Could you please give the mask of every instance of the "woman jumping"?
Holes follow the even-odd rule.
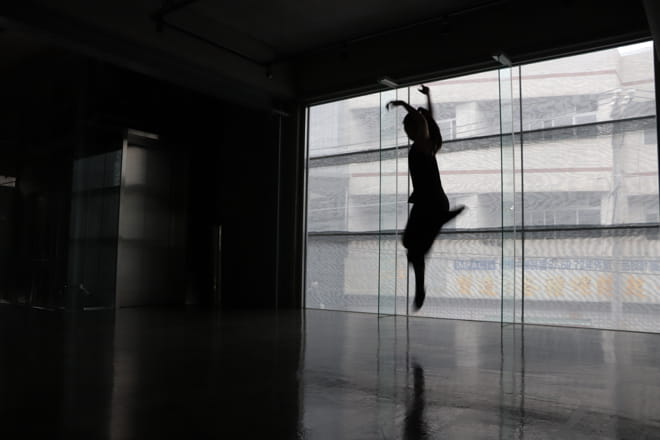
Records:
[[[413,204],[403,236],[403,244],[407,251],[408,262],[413,266],[416,282],[414,305],[414,310],[418,310],[422,307],[425,297],[425,258],[442,227],[464,210],[464,205],[454,210],[450,210],[449,201],[442,187],[440,176],[435,154],[439,151],[442,145],[442,137],[438,126],[433,118],[433,111],[428,87],[422,85],[419,91],[427,96],[428,109],[420,108],[416,110],[406,102],[398,100],[387,103],[388,110],[392,106],[403,106],[408,112],[403,121],[404,129],[412,143],[408,155],[408,165],[414,191],[409,198],[409,203]]]

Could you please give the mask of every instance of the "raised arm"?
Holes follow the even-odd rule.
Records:
[[[433,109],[431,101],[430,93],[430,89],[426,86],[422,84],[418,90],[422,94],[426,95],[427,99],[427,109],[433,119]]]
[[[409,112],[415,112],[416,110],[406,102],[401,100],[394,100],[387,103],[386,107],[389,111],[391,106],[402,106]]]
[[[430,137],[433,143],[433,152],[436,153],[440,150],[443,142],[441,133],[439,127],[435,121],[433,114],[433,109],[431,101],[430,92],[429,88],[425,85],[421,85],[419,91],[419,92],[427,96],[427,109],[421,108],[419,109],[423,116],[426,118]]]

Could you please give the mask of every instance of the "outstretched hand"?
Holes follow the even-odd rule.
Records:
[[[427,96],[429,96],[430,91],[428,87],[424,85],[421,85],[419,89],[417,90],[421,93]]]

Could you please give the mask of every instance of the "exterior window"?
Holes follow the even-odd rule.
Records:
[[[435,116],[446,143],[437,157],[443,186],[452,205],[464,204],[468,209],[444,228],[428,257],[426,302],[420,316],[500,321],[503,268],[520,267],[524,274],[518,298],[524,298],[525,322],[548,324],[660,332],[660,264],[656,227],[660,217],[653,43],[648,42],[514,67],[512,75],[514,84],[514,130],[520,167],[506,170],[516,183],[516,194],[502,194],[504,175],[500,131],[500,75],[495,71],[425,83],[431,88]],[[311,308],[382,313],[382,303],[393,304],[388,313],[407,314],[407,295],[415,289],[400,239],[410,207],[407,202],[411,187],[407,166],[408,139],[402,129],[403,112],[386,112],[383,105],[391,99],[408,99],[413,107],[425,106],[425,98],[410,87],[309,107],[306,305]],[[525,231],[517,261],[503,259],[503,209],[520,206],[514,221]]]

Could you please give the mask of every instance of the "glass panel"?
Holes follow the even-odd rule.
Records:
[[[397,209],[396,224],[397,234],[394,245],[397,253],[396,276],[396,313],[406,315],[409,313],[411,298],[411,292],[414,292],[414,285],[411,287],[411,281],[414,277],[408,264],[407,256],[407,252],[402,243],[402,234],[407,223],[410,206],[408,202],[408,198],[411,192],[412,185],[408,170],[408,154],[409,142],[407,136],[403,130],[403,126],[402,122],[405,115],[400,109],[397,116],[398,122],[398,129],[397,136],[399,148],[397,150],[396,155],[398,163],[397,178]],[[398,91],[398,99],[410,101],[410,89],[406,88]]]
[[[576,126],[591,123],[655,115],[655,96],[653,70],[652,41],[531,64],[522,66],[524,99],[523,118],[524,131],[566,126]]]
[[[383,315],[392,315],[396,313],[396,305],[397,285],[396,281],[398,256],[397,249],[398,238],[397,223],[399,192],[398,194],[398,175],[399,169],[398,150],[399,140],[398,136],[399,108],[394,108],[388,111],[385,106],[389,102],[398,98],[396,89],[381,93],[380,110],[380,163],[379,213],[379,237],[378,314]],[[383,150],[394,148],[394,155]]]
[[[309,111],[308,218],[306,301],[308,307],[315,308],[378,313],[380,239],[381,228],[393,228],[391,215],[381,216],[381,199],[391,197],[381,195],[381,167],[390,168],[396,163],[396,151],[392,149],[382,151],[379,147],[381,139],[381,99],[379,93],[312,107]],[[393,132],[384,125],[386,134]],[[393,123],[385,118],[384,124]]]
[[[500,321],[500,293],[501,275],[499,271],[501,254],[501,173],[498,71],[493,71],[429,84],[434,105],[434,114],[443,134],[443,146],[437,157],[443,186],[452,206],[465,205],[468,209],[455,220],[444,226],[427,260],[427,298],[424,306],[416,315],[421,316]],[[412,89],[411,100],[415,106],[425,105],[424,97]],[[471,234],[456,234],[457,231],[471,231]],[[411,289],[414,289],[414,277],[411,277]]]
[[[363,96],[324,104],[311,107],[310,112],[308,147],[310,158],[362,151],[377,151],[381,140],[380,125],[380,93]]]
[[[529,232],[526,237],[525,286],[525,321],[540,324],[579,326],[623,330],[660,332],[658,317],[660,310],[660,247],[658,243],[659,235],[657,229],[634,228],[617,230],[597,229]]]
[[[327,105],[310,107],[309,170],[308,215],[307,303],[309,307],[377,312],[375,297],[378,290],[389,296],[381,313],[408,313],[408,292],[414,291],[414,278],[409,273],[406,255],[399,237],[407,222],[410,185],[407,169],[408,140],[402,128],[403,110],[397,109],[382,113],[380,123],[382,148],[374,150],[375,143],[371,127],[362,127],[363,135],[336,135],[335,139],[371,138],[359,146],[328,148],[328,133],[359,129],[354,117],[372,112],[366,107],[374,102],[372,95]],[[430,84],[435,113],[445,141],[438,159],[444,186],[452,206],[463,204],[469,208],[461,217],[445,226],[444,232],[460,229],[499,228],[501,223],[500,154],[497,71]],[[427,269],[427,302],[420,315],[492,320],[490,291],[501,282],[491,276],[474,278],[464,269],[468,261],[492,257],[492,244],[486,239],[483,250],[471,255],[462,255],[471,248],[451,245],[449,234],[441,234],[429,257]],[[414,97],[416,106],[426,106],[425,98],[412,87],[384,93],[379,102],[383,105],[391,99],[408,100],[408,96]],[[319,248],[339,241],[348,247],[341,256],[335,251],[325,255]],[[476,312],[471,310],[472,295],[488,304]],[[489,136],[469,139],[468,127],[476,133]],[[338,272],[332,278],[325,273],[330,266]],[[380,241],[373,243],[372,234],[380,234]],[[472,293],[469,284],[480,286]],[[460,279],[461,287],[450,283]],[[322,127],[324,123],[332,125],[332,129]],[[466,243],[464,236],[456,243]],[[483,242],[482,236],[472,242]]]
[[[415,316],[423,316],[501,322],[501,231],[477,232],[442,234],[428,257],[426,274],[427,294],[424,306]]]
[[[128,129],[125,147],[125,165],[122,176],[122,193],[119,221],[119,231],[117,275],[117,307],[124,307],[160,304],[176,304],[183,299],[184,279],[182,269],[185,265],[185,193],[184,188],[175,177],[185,179],[185,175],[176,175],[180,168],[175,165],[186,163],[186,155],[172,152],[164,148],[157,135]]]
[[[501,143],[502,213],[502,257],[501,268],[502,272],[501,299],[502,303],[501,316],[502,323],[516,323],[515,306],[517,290],[516,281],[516,242],[517,238],[516,205],[515,197],[516,189],[516,171],[513,117],[514,113],[513,102],[513,68],[507,67],[499,70],[500,78],[500,114],[501,132],[500,137]]]
[[[308,198],[307,306],[313,308],[376,312],[386,315],[396,314],[398,292],[406,293],[407,265],[399,238],[399,232],[405,226],[408,210],[407,138],[401,129],[404,112],[398,109],[386,110],[384,104],[395,99],[407,99],[408,89],[384,91],[383,93],[310,108],[310,147]],[[328,127],[322,124],[333,125],[332,132],[353,131],[358,132],[333,135],[332,142],[328,141]],[[327,249],[329,243],[347,247],[338,253]],[[375,138],[372,124],[374,111],[378,115]],[[360,139],[352,145],[338,145],[342,142],[351,142]],[[326,265],[335,258],[333,266]],[[326,273],[331,266],[333,274]]]
[[[446,225],[442,231],[491,228],[499,228],[501,224],[500,134],[498,71],[493,71],[429,83],[434,107],[434,115],[443,135],[443,146],[437,157],[443,186],[452,206],[465,205],[468,209],[455,220]],[[426,105],[424,96],[411,87],[411,103],[416,107]],[[439,240],[444,237],[441,233]]]
[[[525,170],[524,174],[525,194],[525,225],[529,228],[549,228],[575,226],[604,226],[653,223],[658,221],[658,200],[657,145],[656,140],[645,135],[649,131],[656,132],[655,117],[645,117],[637,120],[616,121],[596,124],[589,127],[554,129],[524,134],[525,146]]]
[[[367,235],[321,235],[309,234],[307,241],[307,270],[306,283],[307,307],[312,308],[377,313],[378,307],[377,291],[378,287],[378,260],[379,238],[377,234]]]
[[[487,136],[496,136],[500,134],[498,83],[497,71],[489,71],[435,82],[428,84],[433,98],[434,108],[434,116],[440,128],[445,142],[449,141]],[[425,97],[415,91],[411,96],[411,104],[416,107],[426,106]]]
[[[521,69],[519,65],[512,69],[512,106],[514,135],[513,140],[514,146],[513,150],[514,170],[514,225],[516,232],[514,243],[515,249],[514,266],[515,300],[513,305],[516,322],[524,324],[524,303],[525,299],[524,292],[524,260],[525,256],[524,252],[525,232],[524,214],[525,210],[524,201],[524,182],[523,178],[524,162],[523,143],[524,139],[520,131],[522,120],[522,104]]]
[[[531,323],[580,326],[626,330],[660,331],[657,318],[660,307],[656,261],[660,251],[656,229],[605,230],[601,227],[658,224],[658,164],[653,45],[649,42],[523,66],[522,73],[524,129],[539,129],[524,133],[525,224],[527,228],[525,247],[525,321]],[[552,122],[539,128],[535,121],[540,120]]]
[[[113,307],[115,298],[120,181],[122,157],[122,150],[118,150],[75,160],[73,167],[68,280],[65,292],[65,300],[67,308],[98,307]]]

